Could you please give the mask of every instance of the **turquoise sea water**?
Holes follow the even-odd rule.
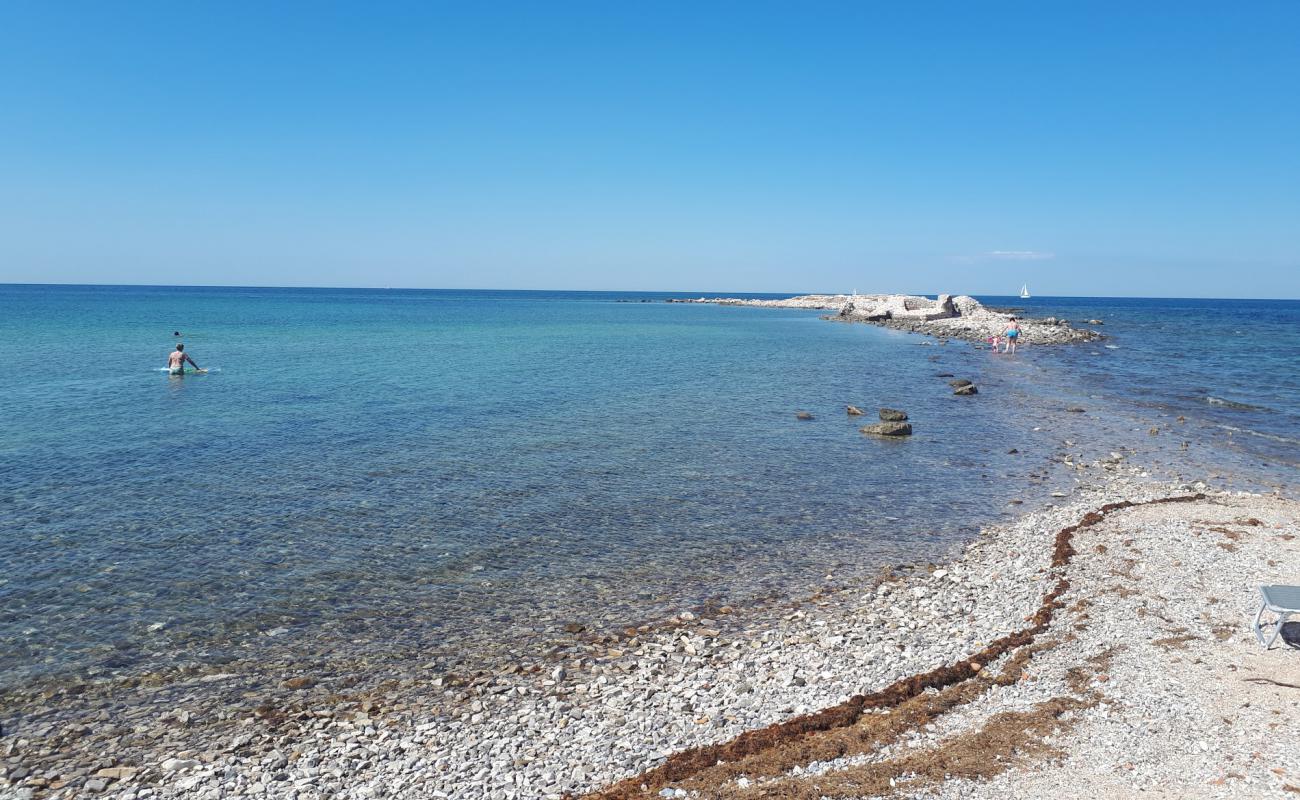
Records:
[[[1221,431],[1233,459],[1290,475],[1300,419],[1295,368],[1300,303],[1245,305],[1179,300],[1174,327],[1151,307],[1175,301],[1033,300],[1032,312],[1105,319],[1112,347],[1030,348],[1013,359],[866,325],[830,324],[809,312],[663,303],[668,294],[0,286],[0,537],[0,681],[2,685],[253,657],[262,648],[309,658],[376,647],[454,661],[477,649],[543,639],[567,622],[614,627],[688,609],[810,590],[822,583],[939,555],[1005,510],[1007,497],[1046,492],[1065,479],[1050,462],[1063,434],[1086,435],[1086,422],[1058,412],[1063,397],[1089,397],[1122,408],[1194,415],[1204,429]],[[917,431],[909,441],[883,441],[861,437],[844,404],[905,408]],[[177,340],[209,374],[172,377],[159,370]],[[955,399],[936,373],[947,371],[979,380],[981,396]]]

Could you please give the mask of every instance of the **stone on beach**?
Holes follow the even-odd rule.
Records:
[[[167,759],[162,762],[161,767],[165,772],[172,772],[181,771],[194,768],[199,766],[200,762],[194,759],[180,758],[173,757]]]
[[[99,769],[96,773],[97,777],[115,780],[124,780],[134,777],[139,770],[138,768],[126,767],[111,767]]]

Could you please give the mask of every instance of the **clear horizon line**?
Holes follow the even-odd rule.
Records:
[[[527,292],[561,292],[603,294],[623,293],[628,294],[673,294],[685,297],[703,296],[723,298],[731,296],[752,294],[777,295],[792,297],[808,295],[849,295],[849,291],[802,291],[798,292],[774,291],[731,290],[730,294],[725,292],[690,290],[632,289],[513,288],[459,287],[367,286],[356,285],[328,286],[277,284],[258,285],[250,284],[187,284],[38,282],[0,281],[0,286],[130,288],[267,289],[394,291]],[[1065,295],[1035,294],[1031,299],[1092,299],[1209,300],[1242,300],[1266,302],[1285,301],[1300,301],[1300,297],[1262,297],[1195,295],[1157,296],[1108,294],[1086,295]],[[1018,293],[1001,294],[929,291],[925,292],[858,292],[859,295],[886,294],[900,294],[923,296],[945,294],[992,297],[1007,297],[1019,299]]]

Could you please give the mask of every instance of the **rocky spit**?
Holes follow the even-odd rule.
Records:
[[[983,343],[1004,333],[1013,313],[990,310],[970,296],[939,295],[936,299],[909,295],[803,295],[785,299],[769,300],[718,298],[671,299],[667,302],[710,304],[767,308],[794,308],[835,311],[825,319],[849,322],[865,322],[891,328],[930,335],[942,339],[956,339]],[[1103,334],[1091,328],[1072,327],[1069,321],[1050,317],[1038,319],[1018,317],[1022,330],[1018,344],[1069,344],[1103,339]],[[1087,324],[1101,324],[1101,320],[1089,320]]]
[[[434,670],[357,687],[308,670],[276,677],[291,695],[254,708],[247,676],[211,671],[154,687],[134,687],[129,705],[115,685],[90,686],[0,710],[0,798],[308,798],[821,797],[1285,797],[1300,787],[1300,653],[1286,646],[1266,652],[1254,642],[1250,626],[1258,584],[1296,582],[1300,558],[1300,505],[1277,497],[1209,492],[1204,485],[1154,485],[1119,455],[1079,466],[1080,484],[1071,497],[987,530],[945,563],[890,569],[876,581],[836,585],[798,602],[744,614],[725,607],[595,640],[585,656],[459,677]],[[1110,503],[1199,495],[1198,499],[1090,514]],[[763,727],[791,721],[813,728],[797,737]],[[1093,523],[1074,532],[1068,555],[1058,535],[1081,520]],[[856,698],[893,698],[845,712]],[[697,752],[694,762],[681,751],[711,746],[733,749]]]

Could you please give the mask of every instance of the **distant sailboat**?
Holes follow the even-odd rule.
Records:
[[[1026,282],[1022,287],[1018,296],[1022,299],[1027,299],[1031,298]]]

